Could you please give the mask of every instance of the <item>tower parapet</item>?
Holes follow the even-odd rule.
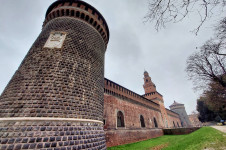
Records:
[[[41,32],[5,89],[0,97],[0,149],[52,149],[56,148],[65,149],[106,149],[105,138],[103,127],[104,91],[104,58],[109,36],[107,24],[101,14],[93,7],[83,1],[75,0],[60,0],[53,3],[47,11],[45,21]]]
[[[104,18],[99,11],[92,6],[85,2],[80,0],[59,0],[51,4],[46,13],[45,22],[44,20],[43,26],[45,26],[49,21],[59,17],[73,17],[78,19],[84,21],[95,28],[101,35],[104,40],[106,45],[107,45],[109,38],[109,30],[106,22]]]

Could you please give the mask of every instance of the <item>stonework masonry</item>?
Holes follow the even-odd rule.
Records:
[[[101,14],[94,8],[85,2],[76,0],[60,0],[53,3],[47,11],[46,19],[43,25],[42,31],[34,43],[14,75],[0,97],[0,150],[39,149],[57,149],[61,150],[78,149],[106,149],[105,136],[103,128],[104,90],[104,56],[108,41],[109,33],[107,25]],[[46,41],[49,39],[50,43],[45,48]],[[61,39],[63,35],[66,39]],[[62,42],[62,47],[58,45]]]

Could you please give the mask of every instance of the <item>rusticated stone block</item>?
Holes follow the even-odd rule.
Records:
[[[45,137],[25,137],[21,138],[18,133],[18,136],[13,136],[13,137],[8,135],[6,138],[2,137],[0,137],[1,141],[1,144],[0,149],[39,149],[44,148],[44,149],[64,146],[68,148],[70,147],[71,148],[76,145],[79,150],[79,147],[83,148],[87,148],[92,147],[98,149],[98,147],[103,150],[105,147],[105,135],[103,129],[102,124],[94,123],[88,123],[90,124],[89,128],[83,127],[84,123],[71,122],[69,127],[71,127],[72,131],[70,131],[70,135],[69,135],[62,137],[56,136],[52,136],[51,132],[55,129],[57,131],[53,131],[57,132],[62,129],[61,126],[56,126],[55,122],[49,126],[53,129],[51,131],[44,131],[43,132],[41,127],[46,126],[46,122],[44,121],[34,122],[36,123],[32,125],[31,131],[23,130],[27,125],[27,123],[29,123],[33,121],[19,122],[13,121],[15,122],[11,122],[12,124],[12,128],[15,129],[20,129],[15,132],[19,133],[23,132],[28,135],[28,132],[34,132],[33,129],[39,129],[39,130],[35,132],[41,132],[39,133],[45,132]],[[74,130],[75,129],[79,129],[79,135],[77,136],[71,135],[71,134]],[[8,129],[3,131],[5,133],[9,132],[9,128],[5,128]],[[1,125],[6,126],[7,122],[1,123]],[[58,120],[57,124],[64,124],[64,122],[59,122]],[[67,131],[61,131],[64,132],[69,132]],[[1,129],[3,127],[1,126],[0,126]],[[22,144],[17,144],[20,143]]]

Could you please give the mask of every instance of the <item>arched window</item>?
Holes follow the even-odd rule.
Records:
[[[175,124],[174,120],[173,123],[174,127],[176,127]]]
[[[99,30],[100,26],[99,24],[97,27],[97,30]]]
[[[141,115],[140,114],[140,119],[141,127],[145,127],[144,117]]]
[[[97,23],[95,20],[94,25],[95,28],[97,24]]]
[[[80,16],[80,12],[78,10],[76,13],[76,17],[79,17]]]
[[[57,12],[57,16],[60,16],[60,13],[58,9]]]
[[[91,18],[90,21],[91,25],[93,22],[93,18]]]
[[[83,19],[85,18],[85,14],[83,12],[81,15],[82,20]]]
[[[158,128],[158,126],[155,116],[154,118],[154,122],[155,128]]]
[[[64,9],[62,9],[61,12],[61,16],[64,16]]]
[[[180,127],[178,122],[177,121],[177,126]]]
[[[181,122],[181,127],[183,127],[183,122]]]
[[[87,15],[85,18],[86,22],[87,21],[89,20],[89,16]]]
[[[75,13],[74,10],[71,10],[71,16],[74,16]]]
[[[122,112],[120,111],[118,111],[117,116],[117,127],[125,127],[124,120],[124,116]]]
[[[69,16],[69,9],[67,9],[66,12],[66,16]]]

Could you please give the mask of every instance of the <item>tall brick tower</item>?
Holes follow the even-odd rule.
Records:
[[[156,92],[156,87],[154,83],[152,82],[151,78],[146,70],[144,73],[144,77],[143,80],[144,78],[144,83],[143,87],[145,91],[145,94],[153,92]]]
[[[159,104],[160,106],[161,113],[164,126],[164,127],[168,127],[168,118],[164,104],[163,96],[158,92],[157,92],[155,84],[152,82],[151,78],[146,70],[144,73],[144,84],[143,86],[145,93],[143,96],[146,98]]]
[[[103,105],[104,101],[103,97],[104,91],[104,57],[109,37],[109,32],[107,24],[102,15],[92,6],[80,0],[58,0],[48,8],[42,31],[10,81],[0,97],[0,150],[11,149],[59,149],[63,150],[70,149],[106,149],[105,138],[103,127]]]

